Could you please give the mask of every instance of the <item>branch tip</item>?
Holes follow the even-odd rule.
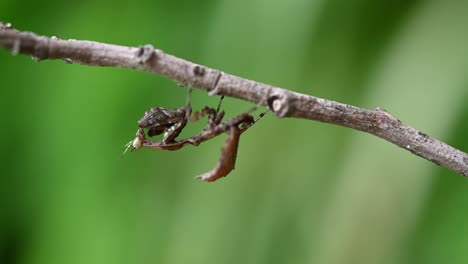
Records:
[[[288,91],[282,90],[278,91],[272,93],[274,94],[268,97],[267,102],[269,108],[276,116],[281,117],[285,117],[289,115],[291,110],[290,96]]]

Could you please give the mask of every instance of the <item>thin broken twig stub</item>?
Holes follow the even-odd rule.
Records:
[[[249,101],[259,105],[267,105],[274,114],[279,117],[292,117],[319,121],[347,127],[373,134],[438,165],[448,168],[464,176],[468,176],[468,154],[459,150],[428,135],[404,124],[381,108],[365,109],[300,93],[295,92],[239,77],[187,61],[165,53],[148,45],[141,47],[129,47],[89,41],[65,40],[41,36],[28,32],[20,32],[14,29],[10,24],[0,23],[0,45],[9,50],[14,54],[29,54],[39,60],[52,59],[60,59],[70,62],[96,66],[106,66],[133,69],[162,75],[174,80],[178,83],[205,90],[211,95],[224,95]]]

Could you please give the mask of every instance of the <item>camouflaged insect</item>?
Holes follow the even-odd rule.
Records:
[[[129,150],[133,151],[144,147],[163,150],[177,150],[186,145],[192,145],[196,146],[203,142],[215,137],[223,133],[227,133],[228,137],[222,149],[222,153],[220,159],[213,169],[208,172],[195,177],[204,181],[211,182],[226,176],[234,169],[236,160],[240,135],[253,125],[257,120],[263,116],[266,112],[262,113],[256,120],[248,113],[243,113],[223,122],[224,111],[219,112],[223,96],[220,100],[217,109],[206,107],[199,112],[195,112],[191,118],[190,95],[190,90],[185,108],[170,108],[154,107],[145,112],[143,116],[138,122],[139,128],[134,139],[127,144],[124,154]],[[189,121],[187,120],[196,121],[204,116],[208,116],[208,123],[204,130],[194,136],[180,140],[175,140]],[[150,137],[161,134],[164,133],[162,141],[151,141],[146,139],[146,134]]]
[[[144,115],[138,122],[138,126],[143,129],[148,129],[147,135],[150,137],[164,133],[162,141],[164,144],[172,143],[175,139],[180,133],[186,125],[188,120],[187,117],[187,108],[171,108],[153,107],[144,113]]]

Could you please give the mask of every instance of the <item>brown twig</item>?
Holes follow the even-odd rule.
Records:
[[[20,32],[12,28],[10,24],[0,23],[0,45],[9,50],[14,54],[20,53],[32,55],[36,60],[55,59],[60,59],[75,63],[96,66],[107,66],[133,69],[162,75],[174,80],[179,83],[207,91],[211,95],[221,95],[233,97],[249,101],[259,105],[267,105],[273,113],[279,117],[293,117],[313,120],[340,125],[369,133],[384,139],[438,165],[448,168],[464,176],[468,176],[468,154],[461,151],[404,124],[383,109],[365,109],[290,91],[262,83],[242,78],[184,60],[168,54],[149,45],[142,47],[129,47],[89,41],[67,40],[62,40],[55,37],[50,38],[27,32]]]

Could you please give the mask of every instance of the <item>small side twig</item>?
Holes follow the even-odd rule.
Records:
[[[106,66],[133,69],[162,75],[174,80],[178,83],[205,90],[211,95],[219,95],[237,98],[252,102],[258,105],[267,105],[274,114],[279,117],[292,117],[319,121],[343,126],[373,134],[436,164],[450,169],[464,176],[468,176],[468,154],[457,149],[409,126],[404,124],[387,112],[379,108],[371,109],[365,109],[295,92],[239,77],[187,61],[165,53],[148,45],[141,47],[129,47],[89,41],[65,40],[41,36],[28,32],[20,32],[12,28],[11,24],[0,23],[0,46],[10,50],[14,55],[19,53],[31,55],[38,60],[53,59],[60,59],[75,63],[96,66]]]

